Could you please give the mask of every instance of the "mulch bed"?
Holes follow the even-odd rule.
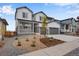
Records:
[[[40,41],[48,47],[57,45],[58,44],[64,43],[65,42],[57,39],[51,38],[53,39],[47,38],[41,38]]]

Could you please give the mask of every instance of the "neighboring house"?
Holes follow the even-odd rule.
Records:
[[[8,25],[7,21],[4,19],[0,18],[0,41],[3,35],[4,37],[6,30],[6,25]]]
[[[48,22],[46,32],[48,34],[59,34],[60,32],[60,23],[55,20],[54,18],[50,17],[48,17],[45,13],[41,11],[34,14],[33,13],[29,8],[25,7],[20,7],[16,9],[15,17],[16,25],[16,29],[17,35],[24,34],[29,34],[38,33],[42,34],[42,28],[41,30],[42,26],[42,19],[45,15],[47,19],[47,24]]]
[[[76,20],[76,32],[79,33],[79,20]]]
[[[69,19],[65,19],[60,21],[61,27],[61,33],[70,33],[74,32],[75,34],[77,27],[77,23],[75,19],[73,18],[67,18]]]

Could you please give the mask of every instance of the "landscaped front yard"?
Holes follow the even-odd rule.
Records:
[[[52,39],[48,38],[44,38],[44,36],[41,36],[41,37],[38,35],[32,36],[34,35],[23,38],[18,38],[18,40],[16,40],[13,42],[13,46],[16,48],[21,49],[28,50],[29,52],[41,49],[45,48],[56,45],[63,43],[65,42],[57,39],[51,38]]]
[[[16,56],[16,55],[20,55],[25,53],[29,53],[29,52],[35,51],[40,49],[43,49],[51,46],[58,45],[58,44],[64,43],[64,41],[56,39],[53,38],[53,39],[44,39],[44,36],[40,36],[40,35],[29,35],[27,36],[26,34],[25,36],[20,36],[18,37],[16,36],[16,37],[4,38],[5,40],[3,42],[0,42],[1,43],[1,45],[4,45],[2,47],[0,47],[0,54],[1,56]],[[17,38],[16,37],[17,37]]]
[[[50,35],[46,38],[43,37],[45,36],[35,35],[36,36],[32,35],[23,35],[18,37],[17,36],[15,37],[13,37],[7,38],[9,37],[4,38],[4,39],[1,43],[0,41],[0,45],[2,45],[0,48],[0,56],[13,56],[20,55],[34,51],[42,49],[47,48],[51,46],[52,46],[52,47],[57,45],[60,44],[64,43],[65,42],[72,42],[78,39],[79,39],[79,37],[72,36],[66,35]],[[17,40],[16,37],[18,38]],[[49,38],[50,37],[52,38]]]

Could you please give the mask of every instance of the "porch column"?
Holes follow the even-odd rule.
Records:
[[[34,34],[34,21],[33,23],[33,29],[32,30]]]
[[[60,34],[60,27],[58,30],[58,34]]]
[[[40,27],[38,27],[39,32],[41,35]]]
[[[65,24],[64,26],[64,31],[62,32],[66,32],[66,28],[65,30],[66,26]]]
[[[72,25],[70,25],[71,27],[70,28],[72,33]]]
[[[47,30],[49,36],[50,34],[50,28],[48,26],[48,32]]]

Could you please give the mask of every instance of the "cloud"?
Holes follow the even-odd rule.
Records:
[[[72,11],[72,10],[67,11],[67,13],[72,14],[79,14],[79,9],[75,10]]]
[[[52,5],[51,4],[53,5],[62,6],[72,5],[76,3],[45,3],[45,5],[50,5],[48,4]]]
[[[54,5],[60,6],[64,6],[73,5],[73,3],[54,3]]]
[[[63,7],[64,6],[73,5],[73,3],[45,3],[45,5],[54,5]]]
[[[79,4],[78,3],[74,3],[65,7],[67,10],[66,12],[69,14],[79,14]]]
[[[13,6],[7,5],[0,7],[0,13],[8,15],[14,15],[15,14],[15,10],[11,7]]]
[[[53,5],[60,7],[65,7],[67,9],[71,9],[71,8],[75,9],[79,8],[79,3],[54,3]]]
[[[67,9],[74,8],[75,9],[79,8],[79,3],[45,3],[44,5],[48,6],[48,5],[60,7],[65,7]]]
[[[53,4],[61,7],[64,7],[62,8],[67,11],[65,12],[68,14],[79,14],[79,3],[57,3]]]

